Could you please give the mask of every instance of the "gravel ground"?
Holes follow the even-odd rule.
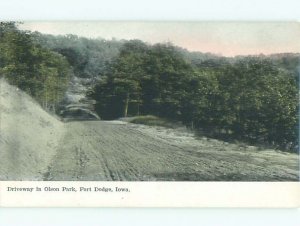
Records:
[[[44,176],[44,180],[90,180],[143,181],[268,181],[297,181],[299,177],[298,155],[274,150],[259,150],[258,147],[232,144],[204,137],[196,138],[192,133],[178,129],[170,129],[133,124],[119,121],[82,121],[66,123],[67,128],[61,144],[47,172]]]

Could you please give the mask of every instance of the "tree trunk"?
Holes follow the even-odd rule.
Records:
[[[129,102],[129,92],[127,92],[126,95],[125,103],[124,110],[124,117],[127,117],[128,108]]]

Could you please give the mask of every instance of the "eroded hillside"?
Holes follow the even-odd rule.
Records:
[[[2,79],[0,79],[0,180],[37,180],[41,179],[57,149],[58,144],[64,130],[64,124],[41,108],[31,97],[15,87],[8,84]]]

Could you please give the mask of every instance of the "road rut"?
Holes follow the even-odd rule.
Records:
[[[119,121],[78,121],[66,123],[66,132],[61,140],[58,150],[44,176],[43,180],[68,181],[184,181],[298,181],[299,173],[298,155],[272,150],[260,150],[256,147],[229,143],[204,137],[196,138],[192,133],[170,129],[133,124]]]

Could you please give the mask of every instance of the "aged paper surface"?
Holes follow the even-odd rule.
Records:
[[[43,182],[5,182],[1,181],[1,206],[4,207],[104,207],[234,207],[289,208],[295,208],[300,206],[299,186],[299,182]]]
[[[300,25],[296,22],[98,22],[25,22],[1,22],[0,41],[0,206],[40,207],[44,206],[81,207],[104,206],[109,207],[299,207],[299,154],[298,129],[299,89]]]

